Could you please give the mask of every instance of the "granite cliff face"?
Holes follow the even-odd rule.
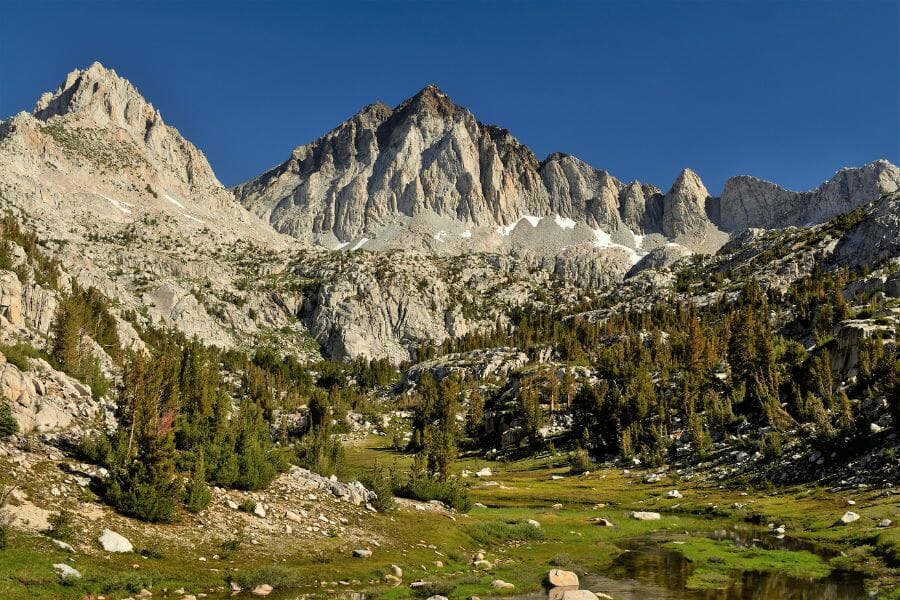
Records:
[[[506,130],[481,123],[467,110],[455,104],[439,89],[430,85],[392,110],[381,102],[368,107],[315,142],[297,148],[285,163],[234,189],[235,195],[246,207],[282,232],[298,237],[333,234],[340,243],[373,235],[399,218],[412,218],[427,211],[475,227],[511,227],[524,216],[544,217],[553,216],[582,223],[614,235],[630,230],[639,234],[662,233],[664,197],[657,188],[638,182],[627,184],[569,155],[554,153],[542,162]],[[677,207],[672,220],[683,214],[694,220],[703,218],[702,200]]]
[[[884,160],[838,172],[835,177],[811,192],[793,192],[752,177],[731,177],[721,197],[712,196],[696,173],[685,168],[665,195],[654,186],[636,181],[626,184],[570,155],[555,152],[542,161],[504,129],[484,124],[432,85],[393,109],[382,103],[373,104],[316,141],[296,148],[286,162],[232,190],[244,206],[285,234],[333,247],[380,249],[411,246],[440,253],[511,249],[509,234],[526,219],[533,228],[539,218],[553,218],[562,228],[580,223],[636,253],[631,263],[668,241],[692,251],[713,252],[733,234],[750,227],[775,228],[820,223],[900,187],[900,170]],[[467,243],[446,245],[447,238],[464,237]],[[436,237],[441,244],[418,242],[423,238]],[[551,238],[560,232],[546,231]]]
[[[726,183],[719,202],[721,214],[720,226],[728,232],[739,232],[748,228],[780,228],[821,223],[838,215],[852,210],[865,203],[900,188],[900,169],[885,160],[879,160],[861,167],[843,169],[816,189],[804,192],[789,191],[773,183],[747,176],[732,177]]]

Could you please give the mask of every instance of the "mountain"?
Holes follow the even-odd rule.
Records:
[[[900,169],[885,160],[879,160],[862,167],[842,169],[832,178],[813,190],[804,192],[789,191],[773,183],[748,176],[739,176],[728,179],[718,203],[721,211],[720,224],[726,231],[737,232],[749,228],[779,228],[820,223],[856,208],[863,203],[900,188]]]
[[[271,298],[274,292],[242,295],[243,310],[226,301],[234,296],[237,280],[244,276],[240,263],[253,255],[260,274],[283,269],[284,253],[297,244],[241,208],[217,179],[204,155],[174,129],[131,83],[97,62],[87,68],[70,72],[56,90],[42,95],[31,113],[23,112],[0,124],[0,197],[4,211],[12,213],[43,239],[75,283],[96,288],[119,304],[122,316],[129,311],[146,315],[145,323],[162,323],[219,346],[248,343],[269,331],[296,325],[296,316]],[[256,318],[247,317],[251,307]]]
[[[654,186],[636,181],[626,184],[572,156],[556,152],[541,161],[506,130],[479,122],[471,112],[455,103],[443,92],[431,84],[393,109],[382,103],[372,104],[318,140],[296,148],[287,161],[232,190],[243,205],[283,233],[337,247],[354,242],[351,247],[386,248],[399,236],[401,247],[409,247],[417,236],[408,236],[410,221],[428,223],[424,237],[439,235],[443,244],[465,235],[466,243],[455,243],[451,252],[505,248],[516,245],[506,238],[526,216],[533,227],[538,218],[548,217],[585,226],[642,255],[670,241],[692,250],[715,251],[733,234],[749,227],[775,228],[821,222],[894,190],[900,185],[900,170],[885,161],[842,171],[815,191],[796,193],[751,177],[731,177],[720,198],[712,196],[696,173],[685,168],[666,194]]]
[[[667,230],[674,238],[684,233],[673,221],[685,217],[693,228],[704,219],[703,198],[686,202],[639,182],[626,183],[571,156],[556,152],[542,161],[504,129],[484,124],[433,85],[392,109],[380,102],[369,106],[315,142],[296,148],[287,161],[250,181],[234,188],[235,195],[246,207],[284,233],[300,237],[333,235],[340,243],[373,236],[398,221],[429,213],[475,228],[509,228],[525,216],[555,216],[600,229],[633,245],[632,234],[663,233],[664,212],[667,216]]]
[[[694,252],[713,252],[744,226],[776,227],[825,219],[897,187],[897,168],[885,162],[843,171],[817,191],[797,194],[749,178],[732,178],[721,198],[713,197],[696,173],[686,168],[666,191],[641,181],[627,183],[570,155],[555,153],[541,161],[506,130],[484,124],[433,85],[394,108],[374,103],[315,142],[295,149],[288,161],[232,191],[223,188],[202,152],[171,127],[130,82],[97,63],[69,74],[56,90],[42,95],[33,110],[0,123],[0,195],[4,208],[37,235],[74,284],[95,288],[115,302],[117,318],[139,325],[162,324],[221,347],[270,347],[306,358],[384,357],[395,363],[413,359],[421,348],[508,322],[520,307],[576,303],[595,291],[664,270]],[[31,305],[39,335],[46,335],[54,310],[53,294],[35,281],[15,279],[9,272],[8,293]],[[857,247],[865,255],[885,254],[859,236],[841,246],[843,253]],[[892,222],[873,221],[873,232],[891,231]]]

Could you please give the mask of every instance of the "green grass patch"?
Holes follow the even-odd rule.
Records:
[[[797,578],[821,578],[829,575],[832,569],[823,558],[811,552],[743,547],[735,545],[730,541],[716,540],[703,537],[689,537],[681,543],[667,542],[666,547],[679,551],[696,567],[687,584],[690,589],[700,589],[726,586],[730,581],[729,574],[736,571],[751,571],[776,572]]]
[[[484,545],[499,545],[508,542],[542,540],[545,536],[543,530],[525,521],[490,521],[471,525],[465,527],[465,532],[476,541]]]

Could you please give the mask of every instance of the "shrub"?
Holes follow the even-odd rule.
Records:
[[[570,465],[570,472],[573,474],[581,474],[591,470],[595,467],[586,449],[578,448],[578,449],[570,453],[568,457],[568,461]]]
[[[371,503],[374,508],[380,512],[391,512],[395,507],[393,489],[390,477],[383,468],[376,464],[371,471],[359,479],[368,489],[376,494],[377,498]]]
[[[12,411],[9,405],[0,402],[0,439],[3,439],[19,431],[18,422],[13,418]]]
[[[339,440],[333,438],[325,428],[318,428],[306,435],[298,446],[297,451],[297,461],[299,465],[322,475],[339,474],[344,467],[344,449]]]
[[[423,474],[411,474],[405,483],[396,486],[395,491],[396,495],[422,501],[438,500],[460,512],[468,512],[472,507],[472,501],[470,497],[468,488],[460,481],[455,479],[443,480]]]
[[[256,510],[256,502],[252,500],[248,499],[243,501],[239,504],[238,510],[245,512],[252,513]]]
[[[0,352],[6,357],[7,361],[23,371],[29,369],[28,358],[42,358],[46,360],[50,357],[45,353],[25,343],[18,343],[13,345],[0,345]]]
[[[64,508],[48,519],[50,525],[48,533],[51,537],[64,541],[72,539],[74,533],[72,513],[67,509]]]

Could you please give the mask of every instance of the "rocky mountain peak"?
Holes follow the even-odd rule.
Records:
[[[397,108],[398,113],[414,112],[421,114],[427,114],[440,117],[452,118],[463,109],[452,101],[449,96],[440,89],[435,84],[429,84],[413,96],[400,104]]]
[[[115,70],[106,68],[99,62],[95,62],[86,69],[77,69],[69,73],[65,79],[55,91],[43,94],[35,106],[33,113],[36,118],[46,121],[54,116],[76,113],[94,120],[100,125],[106,125],[108,121],[127,127],[137,126],[142,120],[152,123],[161,122],[161,117],[151,104],[147,102],[130,82],[117,74]]]
[[[674,182],[669,194],[677,194],[694,199],[702,204],[710,195],[706,187],[697,173],[688,168],[684,168]]]

